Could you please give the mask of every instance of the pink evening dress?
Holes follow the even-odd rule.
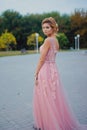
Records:
[[[87,130],[87,125],[81,125],[76,118],[71,108],[70,104],[69,104],[63,88],[61,84],[60,78],[55,60],[57,52],[54,42],[55,42],[54,38],[49,38],[50,42],[50,46],[51,46],[48,52],[47,53],[44,63],[39,72],[38,77],[38,86],[35,86],[34,89],[33,106],[34,124],[34,129],[37,130]],[[43,48],[43,44],[40,48],[40,52],[41,52]]]

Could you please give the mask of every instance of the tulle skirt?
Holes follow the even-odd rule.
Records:
[[[37,130],[87,130],[87,125],[80,125],[73,112],[64,90],[60,80],[60,78],[57,67],[55,63],[56,62],[52,63],[45,62],[40,71],[38,75],[38,85],[34,87],[34,91],[33,106],[34,124],[34,128]]]

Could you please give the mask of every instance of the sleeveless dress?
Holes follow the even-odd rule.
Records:
[[[50,38],[50,46],[51,46],[46,56],[45,61],[39,72],[38,77],[38,86],[35,86],[34,89],[33,107],[34,123],[34,129],[37,130],[87,130],[87,125],[80,125],[73,112],[70,105],[69,104],[66,95],[65,95],[63,87],[62,87],[58,71],[55,61],[56,56],[57,52],[54,42],[54,39],[52,38]],[[43,48],[43,44],[40,48],[40,52],[41,52]]]

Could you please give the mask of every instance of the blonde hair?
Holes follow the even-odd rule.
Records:
[[[48,23],[53,29],[55,33],[57,33],[59,29],[58,30],[58,25],[54,18],[50,17],[49,18],[45,18],[42,22],[42,26],[44,23]]]

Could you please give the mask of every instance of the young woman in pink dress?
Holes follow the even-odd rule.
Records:
[[[38,64],[36,70],[35,74],[35,78],[34,97],[33,103],[34,125],[34,129],[39,130],[87,130],[87,126],[84,126],[80,125],[73,112],[68,102],[64,92],[61,84],[59,75],[55,61],[56,55],[59,49],[59,44],[57,39],[56,38],[56,34],[58,30],[58,26],[54,18],[50,17],[49,18],[45,18],[42,22],[42,28],[43,32],[47,37],[44,42],[42,46],[40,48],[40,56]]]

